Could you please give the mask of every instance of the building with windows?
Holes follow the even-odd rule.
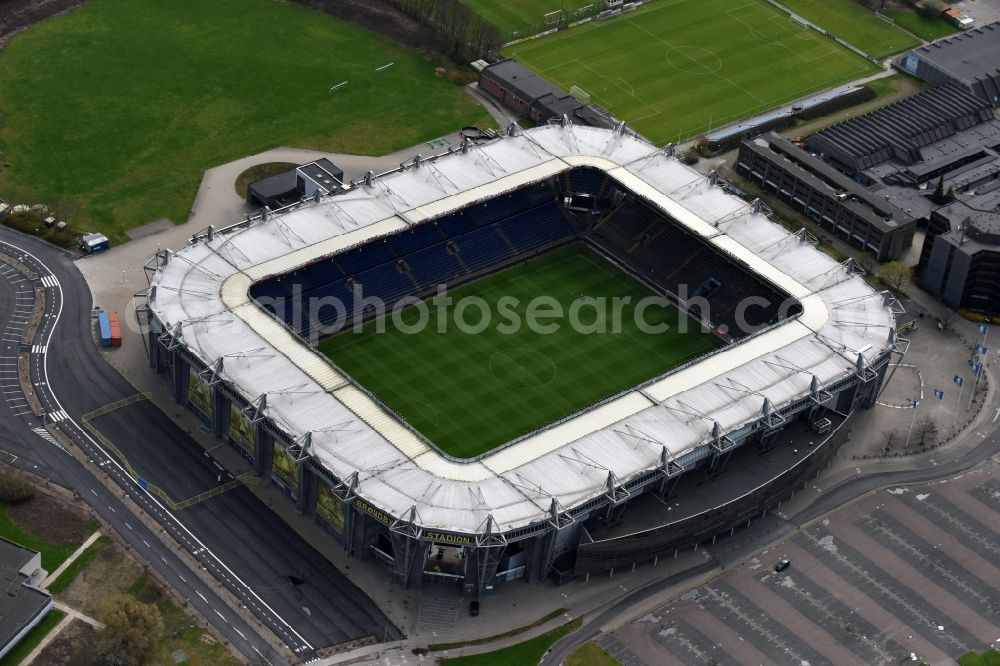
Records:
[[[899,258],[912,243],[915,227],[914,218],[817,157],[774,132],[744,141],[741,145],[735,167],[737,172],[760,185],[764,191],[775,194],[837,237],[876,256],[880,261]]]

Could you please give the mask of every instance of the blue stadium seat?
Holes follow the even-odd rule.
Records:
[[[396,255],[391,245],[383,239],[372,242],[336,255],[336,260],[342,269],[345,275],[353,275],[372,267],[395,259]]]
[[[533,250],[561,239],[569,239],[576,231],[556,203],[550,203],[527,212],[507,219],[500,222],[499,226],[507,237],[520,253]]]
[[[414,253],[406,257],[411,273],[422,289],[426,289],[436,285],[446,283],[466,272],[455,257],[447,249],[444,244],[439,244]]]
[[[446,239],[435,222],[429,222],[395,234],[389,237],[389,242],[399,257],[403,257],[411,253],[442,241]]]
[[[504,260],[510,258],[513,254],[512,250],[497,232],[495,227],[491,226],[470,232],[456,238],[455,243],[459,250],[459,255],[472,272],[483,270]]]

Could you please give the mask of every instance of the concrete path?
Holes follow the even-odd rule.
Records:
[[[21,666],[27,666],[32,663],[41,653],[68,625],[76,619],[89,624],[99,630],[105,629],[106,625],[93,618],[65,605],[60,602],[56,601],[53,606],[58,610],[66,614],[64,618],[55,626],[25,658],[21,663]]]
[[[88,537],[80,546],[77,550],[73,553],[53,572],[42,581],[42,587],[46,588],[54,582],[70,564],[74,561],[91,545],[101,536],[101,532],[98,530]]]

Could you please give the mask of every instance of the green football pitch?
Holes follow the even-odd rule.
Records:
[[[643,309],[639,301],[654,292],[582,244],[573,244],[452,291],[455,306],[445,311],[428,303],[426,324],[417,332],[406,330],[421,320],[420,308],[409,306],[396,324],[386,316],[381,333],[376,322],[369,322],[361,332],[346,331],[321,342],[318,349],[367,389],[373,392],[447,454],[462,458],[475,457],[513,439],[584,408],[605,397],[645,381],[723,344],[689,320],[686,333],[678,325],[682,312],[662,303]],[[459,303],[480,299],[492,316],[484,330],[458,330]],[[546,297],[567,315],[563,318],[537,319],[539,324],[558,326],[554,331],[532,330],[527,324],[532,298]],[[469,306],[461,318],[470,325],[482,324],[482,309]],[[616,318],[610,299],[622,297],[621,315]],[[662,332],[650,330],[641,323],[666,325]],[[572,326],[574,308],[581,326]],[[508,326],[515,316],[524,326]],[[599,332],[601,320],[607,332]]]
[[[592,102],[602,105],[657,144],[678,141],[878,70],[876,65],[836,44],[833,40],[790,20],[788,15],[759,0],[660,0],[617,18],[593,22],[552,35],[517,44],[503,51],[563,88],[576,85],[591,95]]]

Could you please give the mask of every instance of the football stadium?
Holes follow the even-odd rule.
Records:
[[[149,361],[168,381],[174,397],[249,461],[256,475],[269,479],[352,556],[381,562],[401,586],[447,581],[478,597],[506,580],[564,579],[649,563],[736,529],[774,506],[824,466],[846,436],[855,410],[872,405],[890,358],[906,349],[894,326],[900,308],[891,295],[871,288],[851,262],[839,263],[819,250],[806,232],[792,233],[771,221],[760,203],[736,198],[715,174],[706,177],[628,131],[575,126],[566,120],[524,131],[514,124],[496,141],[462,144],[430,157],[416,156],[386,174],[369,173],[332,192],[314,183],[299,203],[211,226],[177,250],[161,250],[146,266],[150,284],[139,313],[148,330]],[[644,508],[677,497],[682,508],[669,514]],[[741,482],[725,470],[746,472]]]

